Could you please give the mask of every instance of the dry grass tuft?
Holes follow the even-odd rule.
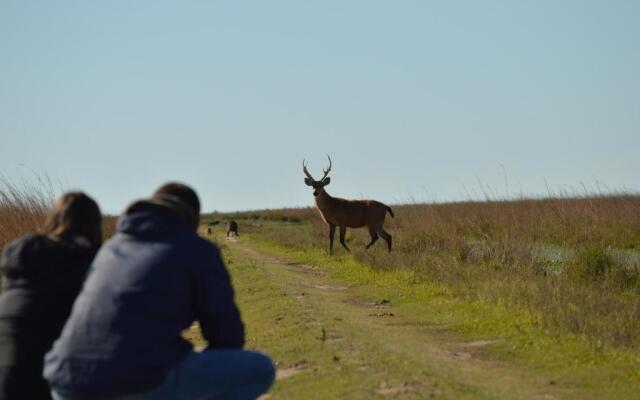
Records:
[[[4,178],[0,178],[0,247],[22,235],[40,230],[54,197],[50,182],[41,182],[37,185],[28,184],[24,182],[18,185]]]

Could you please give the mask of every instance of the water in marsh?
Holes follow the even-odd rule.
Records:
[[[559,274],[563,272],[567,263],[571,261],[576,255],[576,249],[563,247],[558,245],[543,243],[534,243],[527,246],[525,251],[529,252],[534,260],[541,261],[544,265],[545,272],[552,274]],[[640,250],[634,249],[627,249],[607,248],[606,253],[614,262],[629,269],[640,269]],[[489,242],[483,241],[475,240],[473,241],[468,241],[469,253],[472,258],[483,258],[491,255],[494,250]]]

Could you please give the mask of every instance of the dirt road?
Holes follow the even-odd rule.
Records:
[[[435,326],[429,322],[427,304],[392,304],[387,299],[371,297],[366,287],[350,287],[327,276],[320,267],[289,262],[284,256],[261,251],[241,239],[228,241],[225,251],[237,291],[237,296],[248,330],[249,346],[266,351],[274,357],[278,366],[278,382],[267,398],[274,399],[359,399],[382,398],[414,399],[433,398],[458,399],[525,399],[606,398],[603,393],[573,386],[570,380],[561,380],[543,371],[522,367],[512,361],[495,358],[488,349],[502,339],[482,337],[462,340],[459,336],[448,331],[446,326]]]

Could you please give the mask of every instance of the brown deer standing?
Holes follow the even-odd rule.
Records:
[[[390,207],[380,202],[373,200],[347,200],[330,196],[324,188],[330,183],[329,173],[332,165],[330,156],[327,170],[323,170],[324,174],[320,180],[315,180],[308,171],[303,159],[303,171],[306,176],[305,181],[306,185],[313,187],[316,205],[323,219],[329,225],[330,255],[332,251],[336,226],[340,227],[340,242],[347,251],[350,251],[345,242],[346,228],[357,228],[366,226],[371,236],[371,241],[366,247],[367,249],[373,245],[380,236],[387,242],[388,251],[391,252],[392,246],[392,237],[383,227],[387,211],[393,217],[394,215]]]

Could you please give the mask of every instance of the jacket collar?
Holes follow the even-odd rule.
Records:
[[[149,199],[137,201],[131,204],[119,219],[116,227],[118,232],[133,234],[151,234],[194,229],[190,225],[186,216],[180,212],[180,210],[165,204]]]

